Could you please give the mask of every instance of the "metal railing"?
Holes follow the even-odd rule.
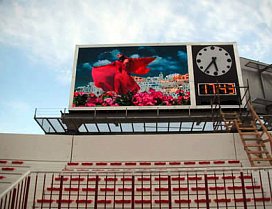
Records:
[[[193,169],[178,169],[169,171],[163,170],[151,170],[131,171],[129,170],[117,172],[110,171],[74,172],[32,172],[31,200],[32,204],[32,208],[86,208],[132,208],[170,208],[240,208],[271,208],[272,187],[271,183],[272,171],[270,168],[215,168],[207,169],[201,168]]]
[[[199,168],[163,170],[161,169],[144,169],[134,170],[126,169],[122,171],[100,170],[85,172],[78,171],[72,172],[58,172],[54,171],[42,172],[27,172],[3,193],[0,197],[0,209],[31,209],[38,208],[42,209],[65,208],[131,208],[167,208],[171,209],[178,208],[240,208],[257,208],[259,209],[272,207],[272,168],[265,167],[261,168],[246,168],[240,167],[230,168],[227,167],[223,168]]]
[[[23,175],[8,188],[1,194],[0,195],[0,209],[27,209],[29,191],[30,181],[30,172],[28,171]]]

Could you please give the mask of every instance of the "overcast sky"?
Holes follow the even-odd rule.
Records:
[[[58,113],[58,109],[68,107],[75,44],[107,44],[130,43],[157,43],[180,42],[237,42],[240,56],[272,64],[272,0],[126,0],[27,0],[0,0],[0,129],[0,133],[43,133],[36,123],[33,118],[35,108],[53,108]]]

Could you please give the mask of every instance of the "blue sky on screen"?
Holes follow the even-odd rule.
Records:
[[[161,1],[155,0],[128,0],[124,1],[108,0],[84,0],[80,1],[68,0],[12,0],[0,0],[0,133],[30,133],[43,134],[33,118],[35,108],[57,108],[55,109],[47,109],[49,115],[60,109],[68,107],[70,90],[74,51],[76,44],[87,44],[152,43],[185,42],[237,42],[240,56],[272,64],[272,0],[165,0]]]

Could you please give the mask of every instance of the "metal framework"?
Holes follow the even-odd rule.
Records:
[[[128,109],[118,110],[111,110],[73,111],[50,109],[36,109],[34,117],[36,121],[46,134],[77,135],[88,135],[131,134],[172,134],[189,133],[212,132],[225,132],[226,129],[222,123],[222,118],[220,114],[220,96],[216,95],[211,100],[211,104],[210,108],[202,109],[152,109],[132,110]],[[241,110],[246,108],[243,104],[243,100],[247,101],[250,97],[248,87],[238,87],[239,89],[246,88],[245,94],[240,99],[240,105],[234,108],[224,108],[225,112],[241,111]],[[215,122],[217,127],[215,128]]]
[[[47,114],[44,114],[45,109],[37,109],[34,116],[35,121],[36,121],[46,134],[70,134],[83,135],[124,134],[165,134],[169,133],[173,134],[178,133],[189,133],[210,132],[214,132],[213,125],[214,121],[222,120],[221,119],[219,114],[214,114],[214,110],[210,109],[202,110],[189,109],[185,110],[143,110],[139,111],[131,110],[105,111],[72,111],[68,112],[64,111],[59,111],[59,115],[48,116]],[[226,131],[223,126],[219,131]]]

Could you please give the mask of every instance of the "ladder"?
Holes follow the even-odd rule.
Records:
[[[271,134],[267,130],[267,129],[255,111],[251,103],[249,101],[248,106],[248,120],[243,120],[239,113],[235,112],[227,113],[221,112],[221,116],[225,126],[227,132],[234,131],[234,130],[238,132],[246,153],[250,162],[251,166],[267,166],[265,165],[272,166],[272,159],[271,155],[272,149],[272,138]],[[257,126],[258,123],[258,128]]]

